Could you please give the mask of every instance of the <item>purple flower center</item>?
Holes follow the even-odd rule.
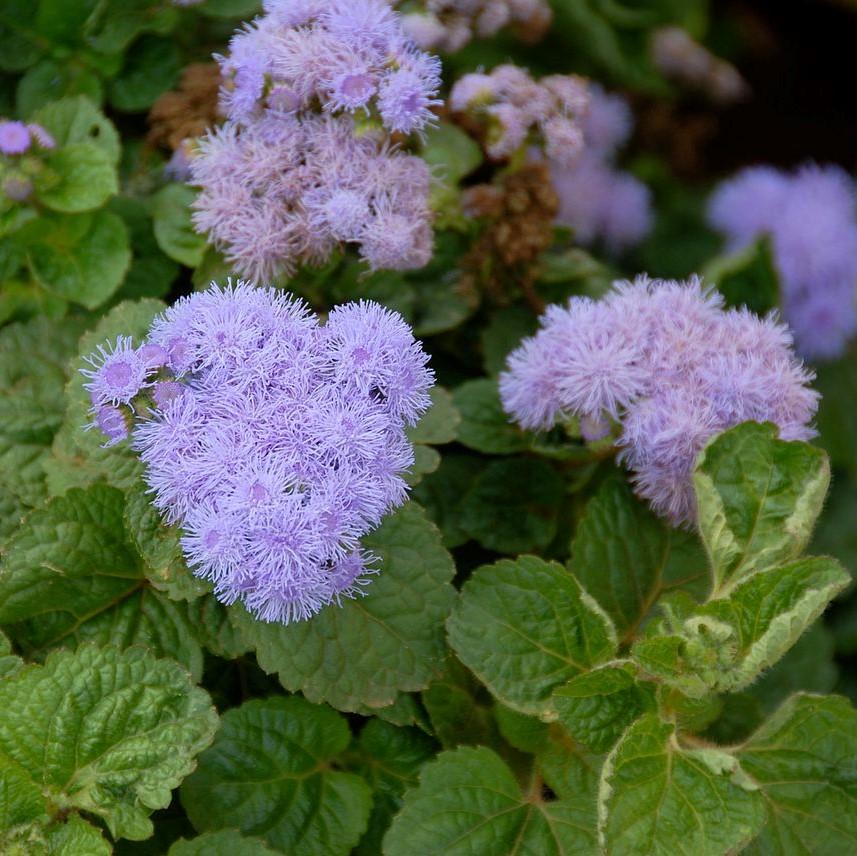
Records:
[[[347,98],[355,102],[361,102],[367,100],[371,95],[375,87],[371,76],[367,74],[351,74],[345,76],[340,85],[341,92]]]
[[[108,385],[116,389],[122,389],[128,386],[132,378],[132,370],[130,365],[124,361],[117,361],[108,366],[105,370],[104,377]]]
[[[269,495],[268,491],[260,482],[256,481],[251,486],[249,490],[249,497],[252,502],[257,503],[261,503],[268,499]]]
[[[205,549],[211,551],[216,550],[221,541],[221,535],[216,529],[210,529],[202,536],[202,543]]]

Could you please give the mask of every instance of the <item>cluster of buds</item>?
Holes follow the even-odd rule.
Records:
[[[54,149],[56,144],[52,136],[40,125],[11,120],[0,120],[0,186],[2,193],[0,200],[0,210],[5,210],[15,203],[26,201],[33,192],[33,180],[45,168],[38,155],[42,152]]]
[[[403,24],[410,37],[424,50],[437,50],[450,53],[460,50],[474,38],[490,38],[506,27],[511,28],[517,37],[528,43],[534,43],[540,40],[549,28],[552,20],[552,10],[545,0],[424,0],[420,3],[403,2],[404,11]]]
[[[532,145],[542,145],[549,160],[568,166],[574,163],[584,148],[583,118],[587,112],[589,101],[588,84],[584,79],[573,75],[551,75],[536,81],[523,68],[507,64],[496,67],[490,74],[478,73],[466,74],[456,82],[450,95],[450,106],[461,123],[480,138],[489,157],[496,160],[505,160]]]

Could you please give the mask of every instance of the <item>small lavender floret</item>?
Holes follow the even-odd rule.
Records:
[[[619,458],[631,471],[637,493],[650,502],[655,511],[677,525],[691,526],[696,514],[691,475],[699,452],[713,435],[748,420],[776,423],[783,439],[810,439],[819,396],[809,387],[814,375],[793,355],[791,333],[772,316],[760,318],[746,310],[724,309],[722,297],[694,278],[685,283],[641,279],[619,284],[599,302],[574,297],[566,307],[550,306],[542,319],[542,328],[509,356],[507,371],[500,378],[500,393],[506,411],[524,428],[548,429],[575,416],[587,441],[606,438],[613,424],[619,425]]]
[[[93,368],[80,370],[87,381],[83,386],[89,392],[94,406],[128,404],[148,385],[147,380],[152,370],[148,363],[134,347],[131,338],[119,336],[113,343],[98,346],[98,351],[85,360]]]
[[[145,478],[165,521],[183,526],[182,546],[195,574],[212,582],[216,596],[224,603],[240,601],[261,620],[286,623],[307,619],[327,605],[362,594],[375,560],[360,550],[360,538],[379,524],[383,516],[406,500],[407,487],[401,475],[413,464],[413,450],[404,432],[428,408],[433,376],[422,348],[401,316],[369,301],[334,308],[323,327],[304,304],[278,291],[231,283],[183,298],[152,323],[148,342],[136,352],[125,338],[93,359],[96,375],[113,355],[115,364],[135,356],[143,366],[156,364],[157,377],[147,407],[139,407],[132,442],[146,467]],[[103,396],[99,385],[93,404],[98,407]]]
[[[14,120],[2,120],[0,123],[0,153],[8,155],[13,155],[22,154],[29,149],[31,140],[30,133],[26,125],[22,122]]]

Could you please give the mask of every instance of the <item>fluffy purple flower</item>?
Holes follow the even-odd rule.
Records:
[[[83,387],[90,393],[93,404],[97,406],[128,404],[148,385],[147,381],[152,369],[148,361],[133,347],[131,338],[119,336],[114,343],[98,346],[98,351],[86,360],[92,368],[80,370],[87,380]]]
[[[855,185],[851,178],[840,168],[807,166],[791,175],[768,167],[749,168],[722,184],[711,197],[708,212],[710,223],[726,236],[728,250],[738,250],[765,235],[770,237],[775,263],[780,275],[784,316],[794,331],[799,352],[809,358],[823,360],[839,357],[857,331],[857,213],[855,209]]]
[[[13,174],[4,180],[2,186],[2,190],[6,197],[17,202],[22,202],[27,200],[33,192],[33,185],[31,180],[25,176]]]
[[[31,138],[30,132],[27,127],[23,122],[12,120],[2,120],[0,123],[0,153],[7,155],[14,155],[21,154],[27,151],[30,146]]]
[[[335,307],[324,326],[303,304],[271,289],[257,289],[240,282],[184,297],[153,322],[143,352],[160,367],[152,393],[154,410],[140,409],[132,441],[146,467],[145,478],[166,521],[183,526],[182,549],[195,574],[212,582],[216,596],[225,603],[240,601],[261,620],[287,622],[307,619],[327,605],[363,593],[374,560],[360,551],[360,538],[377,526],[384,515],[407,499],[407,487],[401,475],[413,464],[413,451],[404,431],[427,409],[433,377],[424,352],[401,317],[371,302]],[[181,381],[162,364],[177,341],[184,344]],[[97,413],[96,422],[110,430],[122,412],[106,421]]]
[[[488,155],[496,159],[508,158],[530,140],[541,142],[549,156],[566,165],[572,164],[583,149],[584,142],[582,121],[588,104],[588,87],[584,79],[574,76],[551,75],[536,83],[523,68],[507,64],[496,67],[490,74],[476,73],[465,74],[456,81],[450,94],[450,105],[454,111],[471,114],[485,125],[484,142]]]
[[[584,133],[589,149],[600,153],[605,159],[614,155],[618,149],[627,143],[633,128],[633,118],[627,101],[619,95],[608,93],[594,83],[590,89],[590,99],[584,122]]]
[[[110,447],[119,443],[128,438],[129,434],[128,420],[120,408],[109,405],[104,405],[97,408],[93,422],[86,426],[87,429],[96,428],[106,437],[105,447]]]
[[[53,150],[56,146],[56,142],[52,135],[43,127],[36,123],[28,123],[27,128],[33,141],[41,148],[47,150]]]
[[[406,67],[388,73],[384,78],[379,89],[378,108],[384,124],[389,130],[406,134],[420,130],[432,122],[434,118],[431,108],[443,102],[431,96],[439,89],[439,62],[425,64],[425,70]]]
[[[748,420],[776,423],[784,439],[809,439],[814,435],[811,425],[819,397],[808,387],[814,376],[793,356],[789,331],[772,317],[760,318],[745,310],[724,310],[722,297],[693,279],[686,283],[655,281],[642,277],[632,283],[620,283],[600,302],[574,297],[567,307],[551,306],[542,318],[542,329],[510,355],[507,370],[500,377],[500,393],[505,408],[524,428],[547,429],[576,417],[587,441],[608,437],[612,425],[619,425],[619,459],[630,469],[638,494],[676,525],[690,526],[696,515],[691,477],[699,452],[713,435]]]

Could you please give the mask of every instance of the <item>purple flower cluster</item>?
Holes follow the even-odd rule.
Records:
[[[601,240],[611,253],[619,253],[639,243],[650,231],[652,222],[651,195],[647,186],[628,173],[617,169],[613,164],[617,150],[629,139],[633,124],[630,109],[620,96],[608,94],[596,85],[592,85],[589,108],[583,127],[585,146],[582,155],[570,166],[554,161],[551,165],[551,177],[560,201],[557,222],[572,229],[578,244],[589,245]]]
[[[499,160],[506,159],[529,144],[540,141],[548,158],[566,166],[573,164],[584,148],[582,120],[589,104],[589,90],[586,80],[572,75],[550,75],[537,82],[523,68],[507,64],[496,67],[490,74],[472,73],[462,76],[454,85],[450,95],[450,106],[455,112],[470,114],[485,125],[485,147],[489,156]]]
[[[239,272],[258,283],[293,271],[299,263],[323,263],[343,243],[355,243],[371,268],[415,269],[426,264],[431,257],[432,240],[428,166],[419,158],[395,150],[389,135],[419,132],[433,119],[440,82],[439,60],[419,51],[405,36],[399,18],[383,0],[267,0],[264,14],[233,37],[228,56],[219,58],[225,82],[222,92],[222,105],[229,118],[223,127],[203,138],[190,164],[193,182],[201,186],[194,221],[199,231],[207,233]]]
[[[490,38],[507,26],[519,29],[526,34],[541,34],[547,30],[552,20],[552,11],[546,0],[425,0],[421,5],[404,15],[403,22],[406,32],[422,48],[428,50],[439,50],[450,53],[460,50],[475,36],[479,38]]]
[[[197,575],[213,582],[217,598],[228,604],[240,600],[260,619],[285,623],[306,619],[328,604],[360,593],[374,559],[362,551],[359,538],[378,525],[382,517],[405,500],[407,489],[401,474],[413,464],[413,450],[404,432],[428,407],[433,374],[426,366],[428,358],[401,317],[374,303],[353,303],[334,308],[324,325],[301,303],[273,289],[257,289],[240,282],[181,299],[152,323],[146,344],[136,350],[124,337],[94,356],[86,373],[97,424],[113,443],[127,434],[133,411],[137,414],[132,440],[146,466],[146,480],[166,521],[182,524],[184,553]]]
[[[739,250],[764,235],[770,235],[775,263],[781,278],[783,315],[793,330],[798,351],[808,359],[823,360],[839,357],[857,331],[857,217],[855,213],[855,185],[850,176],[838,167],[806,166],[791,174],[766,167],[749,168],[722,184],[711,198],[708,211],[710,223],[727,237],[729,251]]]
[[[696,515],[691,475],[699,452],[713,435],[745,421],[775,422],[783,439],[810,439],[818,395],[807,386],[814,376],[793,356],[791,334],[772,316],[762,319],[746,310],[724,309],[722,297],[694,278],[685,283],[640,279],[618,284],[602,301],[573,297],[567,307],[551,306],[542,318],[542,329],[509,356],[508,370],[500,378],[500,392],[505,409],[526,429],[546,429],[575,417],[586,440],[602,439],[618,433],[619,458],[631,469],[638,494],[649,501],[656,512],[677,525],[690,526]]]
[[[40,125],[33,123],[26,124],[15,120],[0,120],[0,153],[7,156],[25,154],[33,145],[46,151],[55,148],[56,143],[52,136]]]

